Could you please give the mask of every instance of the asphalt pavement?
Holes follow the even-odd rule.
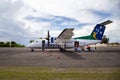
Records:
[[[48,49],[43,52],[40,50],[36,50],[33,52],[29,51],[31,50],[27,48],[0,48],[0,66],[25,66],[42,67],[46,67],[63,68],[89,68],[110,67],[108,68],[120,67],[120,46],[118,47],[98,47],[96,51],[94,52],[75,52],[72,50],[67,50],[66,52],[62,52],[57,49],[53,50],[55,49],[50,50]]]

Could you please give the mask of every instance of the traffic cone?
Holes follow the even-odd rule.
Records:
[[[48,52],[45,53],[48,54]]]
[[[52,54],[48,55],[51,56],[52,56]]]
[[[57,59],[60,59],[60,56],[58,56]]]

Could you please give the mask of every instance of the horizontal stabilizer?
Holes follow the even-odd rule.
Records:
[[[113,22],[111,20],[107,20],[107,21],[100,23],[100,25],[107,25]]]

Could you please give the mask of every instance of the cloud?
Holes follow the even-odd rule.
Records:
[[[0,40],[3,41],[13,41],[11,40],[18,42],[18,43],[22,43],[25,41],[22,41],[22,39],[24,40],[25,37],[26,39],[27,34],[28,34],[23,27],[24,25],[21,24],[17,19],[17,18],[19,15],[18,10],[19,12],[19,8],[20,10],[23,4],[21,1],[17,1],[13,2],[9,0],[1,0],[0,7],[1,5],[0,10],[1,14],[0,15]]]
[[[119,11],[120,4],[119,0],[111,0],[113,1],[105,0],[100,1],[96,0],[51,0],[6,0],[1,0],[0,5],[0,40],[4,41],[13,40],[20,43],[26,44],[30,41],[28,40],[34,39],[40,37],[46,37],[47,31],[50,30],[51,36],[58,36],[63,29],[66,28],[75,28],[74,33],[75,36],[73,37],[79,36],[86,35],[90,34],[95,25],[109,19],[113,21],[113,23],[107,26],[105,34],[109,37],[111,42],[120,42],[120,40],[116,37],[120,37],[119,31],[120,15],[120,9]],[[112,32],[112,36],[111,34]]]
[[[120,37],[119,39],[120,35],[120,26],[119,28],[120,23],[120,19],[118,20],[114,20],[114,22],[110,25],[107,26],[107,30],[108,29],[105,33],[110,40],[110,42],[120,42]]]
[[[98,16],[94,14],[92,14],[90,10],[93,10],[105,13],[110,13],[114,15],[118,15],[120,13],[115,13],[119,11],[119,0],[112,1],[106,0],[101,1],[95,0],[83,0],[85,1],[77,0],[65,0],[67,1],[61,0],[51,0],[53,1],[47,0],[42,1],[34,0],[35,1],[31,0],[27,1],[28,0],[24,0],[25,2],[26,3],[37,10],[42,12],[54,15],[63,16],[70,17],[68,18],[73,18],[80,21],[81,22],[86,22],[84,23],[89,22],[87,23],[91,22],[90,23],[92,22],[99,21],[100,16]]]

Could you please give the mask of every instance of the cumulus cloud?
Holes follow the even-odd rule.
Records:
[[[100,15],[96,16],[98,15],[92,13],[90,10],[92,10],[99,11],[105,13],[111,13],[113,15],[118,15],[119,13],[118,14],[119,10],[119,0],[110,1],[108,0],[99,1],[97,0],[86,0],[82,1],[78,0],[65,0],[67,1],[61,0],[51,0],[53,1],[47,0],[42,1],[34,0],[35,1],[31,0],[27,1],[28,0],[23,0],[32,7],[39,11],[54,15],[64,16],[76,19],[80,21],[81,22],[86,22],[84,23],[89,22],[87,23],[91,22],[90,23],[92,22],[99,21],[100,17]]]
[[[120,42],[120,37],[119,39],[120,35],[120,26],[119,28],[120,23],[120,19],[118,20],[114,20],[114,24],[113,22],[112,24],[107,26],[107,30],[105,34],[106,34],[106,35],[110,40],[110,42]]]
[[[0,13],[1,11],[0,16],[0,41],[15,41],[19,43],[23,43],[24,42],[24,38],[28,38],[26,37],[28,33],[27,32],[24,28],[24,25],[19,22],[17,18],[19,15],[19,8],[20,10],[23,5],[23,2],[19,1],[2,0],[1,0],[0,4],[1,8],[0,6]]]
[[[111,0],[113,1],[108,0],[104,0],[100,1],[96,0],[1,0],[0,5],[0,40],[5,41],[14,40],[20,43],[26,44],[30,41],[28,40],[34,39],[40,37],[46,37],[47,31],[48,30],[50,30],[51,35],[56,36],[58,36],[63,29],[72,27],[75,28],[74,33],[75,36],[73,37],[79,36],[86,35],[90,34],[92,30],[96,24],[109,19],[113,21],[113,23],[107,26],[105,34],[109,37],[111,42],[120,42],[120,40],[116,37],[120,37],[119,31],[120,15],[120,9],[119,11],[120,4],[119,0]],[[112,35],[109,34],[113,33],[112,34]]]

